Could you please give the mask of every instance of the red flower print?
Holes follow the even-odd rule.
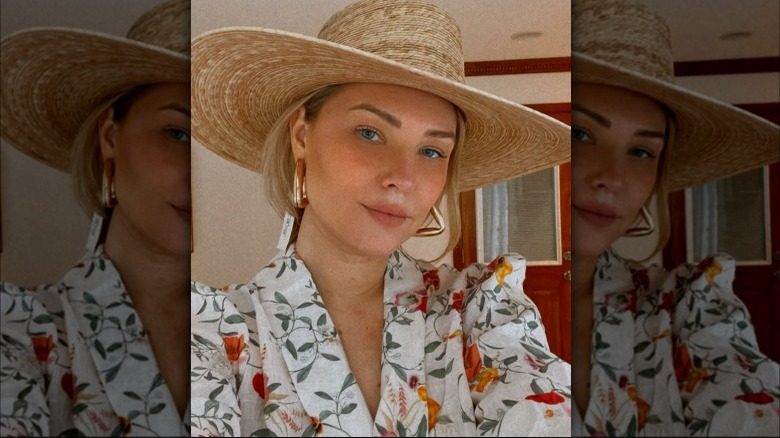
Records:
[[[252,381],[253,388],[261,398],[262,398],[264,402],[268,400],[269,396],[268,385],[268,377],[263,373],[256,373]]]
[[[621,389],[625,388],[628,382],[628,379],[626,375],[621,375],[618,381],[618,384]]]
[[[47,336],[33,336],[31,337],[36,358],[40,362],[47,362],[49,354],[53,346],[53,339],[51,334]]]
[[[672,290],[666,292],[661,295],[661,308],[666,311],[666,312],[671,313],[673,305],[674,295]]]
[[[76,378],[71,372],[67,372],[62,375],[61,381],[61,388],[71,400],[75,400],[77,392],[76,387]]]
[[[464,296],[464,290],[463,292],[462,290],[452,294],[452,303],[451,307],[459,313],[462,313],[462,308]]]
[[[408,384],[411,389],[414,390],[419,386],[419,377],[416,375],[412,375],[409,379],[409,380]]]
[[[774,399],[772,396],[764,391],[750,394],[744,394],[736,396],[735,399],[751,403],[759,404],[760,405],[772,403]]]
[[[525,399],[540,403],[543,403],[553,405],[565,402],[565,399],[561,395],[556,392],[547,392],[549,393],[535,394],[526,396]]]
[[[127,435],[130,433],[131,429],[131,424],[126,417],[120,416],[118,418],[122,432],[123,430],[123,435]]]
[[[418,311],[427,312],[427,303],[428,299],[427,294],[427,290],[424,289],[416,292],[403,293],[396,295],[395,301],[395,305],[402,306],[411,311],[418,310]]]
[[[473,382],[477,377],[483,367],[481,356],[477,343],[474,343],[464,350],[463,354],[464,358],[464,365],[468,382]]]
[[[238,337],[234,336],[223,337],[223,341],[228,358],[231,363],[237,361],[243,349],[244,343],[244,336],[243,334]]]
[[[648,289],[649,285],[649,279],[648,275],[647,270],[641,270],[634,272],[632,277],[634,286],[636,289],[640,289],[644,290]]]
[[[438,275],[438,271],[435,269],[426,272],[423,274],[423,278],[425,286],[428,291],[434,290],[438,290],[440,286],[440,280]]]

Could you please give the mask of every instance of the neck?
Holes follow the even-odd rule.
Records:
[[[189,256],[177,255],[166,253],[143,237],[137,235],[129,225],[121,210],[115,209],[108,228],[104,245],[105,251],[120,274],[123,283],[132,300],[134,306],[145,325],[159,317],[169,318],[174,315],[189,311],[188,306],[183,306],[182,301],[189,301],[189,283],[190,263]]]
[[[319,292],[327,306],[340,308],[353,307],[360,308],[364,304],[377,299],[383,300],[384,276],[387,264],[387,255],[378,256],[362,254],[346,246],[314,220],[308,220],[305,214],[300,226],[296,243],[296,250],[308,268]]]

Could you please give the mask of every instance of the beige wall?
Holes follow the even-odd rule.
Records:
[[[0,222],[2,226],[2,252],[0,256],[0,279],[23,285],[30,285],[56,281],[83,256],[90,220],[77,204],[73,195],[71,179],[68,174],[55,170],[24,155],[3,140],[0,144]],[[145,11],[158,4],[161,0],[142,0],[130,2],[123,0],[78,0],[65,2],[48,0],[3,0],[0,4],[0,34],[4,37],[25,28],[44,26],[63,26],[124,35],[134,21]]]

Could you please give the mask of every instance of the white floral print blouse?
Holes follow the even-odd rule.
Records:
[[[0,283],[0,333],[0,379],[3,383],[0,398],[0,436],[189,436],[189,430],[178,413],[171,395],[157,366],[149,340],[118,273],[100,245],[96,250],[90,252],[56,284],[38,286],[28,290],[6,282]]]
[[[537,308],[522,291],[526,262],[518,256],[502,256],[488,265],[473,265],[462,271],[422,265],[398,250],[389,257],[385,280],[381,401],[375,419],[371,416],[348,364],[336,330],[306,267],[292,245],[282,252],[249,283],[216,289],[194,282],[192,288],[191,422],[193,435],[274,436],[384,436],[569,435],[571,426],[570,395],[570,366],[550,352]]]
[[[590,400],[582,430],[575,423],[575,434],[598,436],[707,436],[711,435],[734,436],[778,435],[780,428],[778,398],[780,394],[780,367],[759,351],[747,309],[731,290],[736,264],[732,257],[722,254],[710,257],[697,264],[684,264],[669,272],[656,267],[646,268],[626,261],[609,251],[600,256],[594,280],[594,326],[592,342]]]

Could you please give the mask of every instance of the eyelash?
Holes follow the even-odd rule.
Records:
[[[656,157],[654,153],[651,151],[646,149],[640,148],[632,148],[630,152],[632,155],[638,157],[636,158],[645,159],[651,159]],[[646,155],[644,156],[640,156],[636,153],[641,153]]]
[[[165,129],[165,133],[172,139],[176,141],[190,141],[190,134],[185,130],[180,128],[174,127],[166,127]],[[183,133],[187,140],[183,139],[174,137],[173,133]]]
[[[364,139],[370,141],[382,140],[382,137],[379,131],[374,128],[367,126],[358,126],[356,129],[357,133]],[[364,134],[366,132],[370,132],[377,136],[374,138],[367,138]]]

